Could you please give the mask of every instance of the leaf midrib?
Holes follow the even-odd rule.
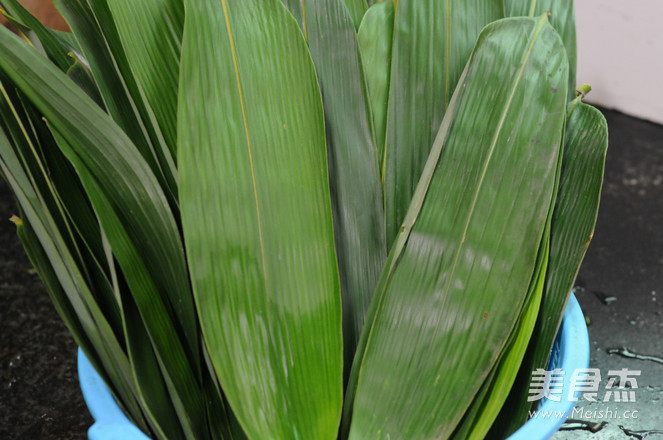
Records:
[[[266,258],[266,254],[264,246],[264,236],[260,203],[259,199],[258,192],[252,146],[246,111],[244,96],[240,75],[235,43],[228,10],[227,0],[222,0],[222,5],[229,41],[232,59],[236,80],[241,110],[242,119],[246,140],[246,144],[249,160],[256,212],[262,267],[263,267],[262,274],[265,284],[265,291],[268,292],[268,282]]]
[[[448,106],[450,99],[450,61],[450,45],[451,31],[450,4],[450,0],[447,0],[446,3],[446,40],[445,55],[446,59],[445,66],[446,71],[445,82],[445,100],[444,104],[446,109]]]
[[[458,265],[458,260],[465,243],[469,226],[473,217],[477,202],[487,173],[488,167],[491,162],[502,129],[513,100],[516,91],[521,80],[524,69],[530,57],[533,47],[547,20],[541,17],[538,22],[527,51],[524,57],[520,68],[506,104],[503,111],[490,147],[487,158],[484,164],[478,184],[474,193],[469,213],[466,220],[460,242],[458,246],[446,284],[442,294],[445,299],[440,310],[444,309],[444,306],[452,280]]]

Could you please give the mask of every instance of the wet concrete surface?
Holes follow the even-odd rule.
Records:
[[[610,145],[601,207],[595,235],[579,275],[576,295],[589,322],[590,343],[592,348],[590,367],[600,369],[601,379],[597,402],[580,401],[574,416],[587,424],[604,425],[597,433],[579,429],[562,431],[554,436],[555,440],[578,439],[616,440],[644,438],[651,440],[663,439],[663,363],[609,354],[611,348],[663,359],[663,204],[663,127],[607,110],[606,114],[610,130]],[[17,212],[6,183],[0,181],[0,439],[50,440],[83,439],[92,421],[82,401],[76,375],[75,344],[56,313],[16,238],[14,226],[7,219]],[[641,371],[636,378],[635,402],[604,402],[611,370]]]

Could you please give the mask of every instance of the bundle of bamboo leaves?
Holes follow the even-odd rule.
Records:
[[[0,28],[0,167],[15,194],[21,215],[13,218],[26,251],[73,336],[134,423],[147,434],[159,439],[453,439],[505,437],[525,422],[528,413],[527,388],[531,370],[545,368],[565,303],[595,225],[607,142],[607,127],[599,112],[575,97],[575,24],[572,0],[399,0],[173,0],[54,0],[74,34],[48,30],[14,0],[0,2],[22,38]]]

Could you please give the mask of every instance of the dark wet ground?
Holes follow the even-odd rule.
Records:
[[[0,440],[27,440],[50,439],[55,440],[86,439],[85,433],[92,420],[83,402],[77,381],[76,366],[76,345],[58,316],[38,277],[34,273],[15,233],[15,227],[8,219],[13,214],[17,214],[14,201],[5,182],[0,177]]]
[[[606,422],[602,430],[594,434],[588,431],[568,431],[557,434],[554,439],[627,439],[632,438],[663,439],[656,431],[663,430],[663,363],[608,354],[607,350],[628,348],[631,352],[663,359],[663,178],[663,127],[612,112],[606,112],[610,129],[610,146],[601,209],[594,239],[577,280],[584,288],[576,293],[590,324],[591,366],[601,369],[603,377],[599,399],[603,396],[609,370],[641,370],[641,376],[637,377],[636,402],[582,404],[586,421],[594,423]],[[16,238],[14,226],[7,220],[16,210],[11,195],[4,182],[0,181],[0,439],[52,440],[84,439],[87,428],[92,422],[81,398],[76,375],[76,346],[58,317]],[[619,415],[636,410],[638,418],[594,417],[602,409],[608,409]]]

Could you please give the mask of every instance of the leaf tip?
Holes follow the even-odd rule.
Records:
[[[9,218],[9,222],[10,221],[16,225],[17,227],[21,227],[23,224],[23,222],[21,218],[15,215],[13,215]]]
[[[588,94],[591,92],[592,88],[589,84],[583,84],[577,88],[576,91],[576,97],[581,97],[582,100]]]

